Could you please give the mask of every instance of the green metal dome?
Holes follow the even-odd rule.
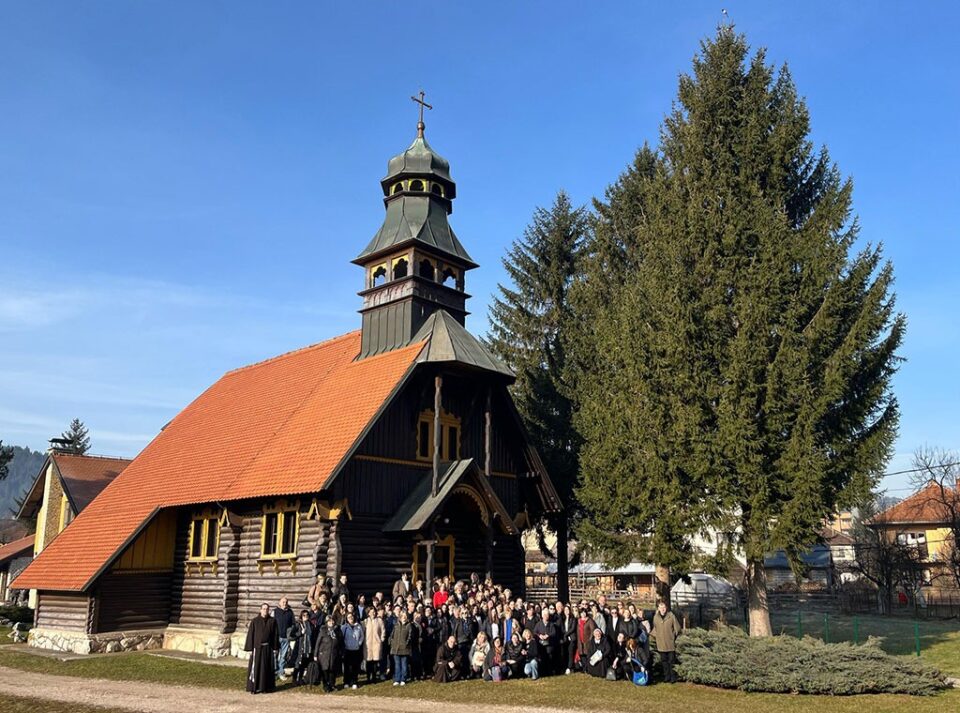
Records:
[[[387,176],[383,179],[383,183],[389,183],[403,176],[411,175],[436,177],[449,184],[453,184],[449,171],[449,162],[437,153],[426,141],[422,133],[418,133],[418,135],[412,143],[405,151],[389,159]]]

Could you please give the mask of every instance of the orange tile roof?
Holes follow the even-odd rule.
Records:
[[[68,495],[78,512],[83,510],[104,488],[133,461],[129,459],[113,457],[52,453],[51,457],[55,462],[65,485]]]
[[[17,577],[16,587],[66,591],[83,591],[158,508],[201,503],[316,492],[322,488],[376,413],[412,367],[424,344],[420,343],[355,362],[361,339],[359,331],[227,373],[181,412],[101,494]]]
[[[0,564],[16,557],[27,551],[31,551],[34,545],[35,535],[32,534],[0,546]]]
[[[937,483],[931,482],[921,490],[887,509],[873,517],[869,524],[880,526],[897,523],[902,524],[946,524],[951,520],[946,503],[953,501],[960,508],[960,492],[947,486],[942,491]]]

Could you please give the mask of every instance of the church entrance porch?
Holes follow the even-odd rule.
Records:
[[[449,576],[451,580],[466,579],[473,573],[485,578],[492,571],[497,535],[515,539],[519,533],[486,477],[482,474],[472,458],[445,464],[434,494],[432,481],[425,477],[407,498],[396,513],[383,527],[384,533],[409,533],[415,536],[411,567],[414,579],[421,578],[429,581],[437,577]]]

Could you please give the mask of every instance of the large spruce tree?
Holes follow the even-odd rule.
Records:
[[[689,76],[681,76],[678,97],[663,126],[656,161],[646,161],[647,172],[633,170],[629,190],[607,191],[606,215],[630,216],[628,259],[617,279],[603,282],[603,260],[589,266],[576,289],[586,294],[581,322],[590,321],[573,343],[578,399],[575,421],[583,441],[579,495],[585,511],[578,535],[611,563],[637,558],[684,569],[695,562],[694,536],[717,532],[719,560],[736,551],[746,558],[751,634],[770,633],[763,554],[782,547],[793,561],[816,540],[819,524],[835,507],[865,496],[890,454],[899,414],[890,386],[905,322],[894,310],[892,270],[874,246],[852,254],[859,228],[851,215],[852,185],[810,140],[810,115],[785,67],[776,73],[760,51],[752,56],[743,36],[724,26],[713,39],[703,43]],[[588,254],[609,255],[611,242],[598,233]]]
[[[565,382],[567,330],[575,328],[569,300],[569,290],[587,227],[587,216],[584,208],[575,208],[566,194],[560,191],[550,209],[538,208],[522,237],[514,242],[503,263],[510,280],[510,286],[499,285],[499,295],[495,297],[490,311],[491,331],[489,343],[493,350],[516,374],[517,380],[512,389],[515,402],[528,432],[549,473],[564,506],[564,511],[549,518],[546,523],[557,535],[558,590],[562,599],[567,597],[569,555],[567,546],[570,520],[576,518],[577,505],[574,493],[578,471],[579,441],[572,422],[572,403],[569,385]],[[540,542],[543,547],[542,528]]]

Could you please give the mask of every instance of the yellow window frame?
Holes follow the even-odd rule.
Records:
[[[461,419],[441,408],[440,420],[441,424],[441,439],[440,458],[444,461],[451,461],[460,459],[462,435]],[[427,409],[419,415],[416,431],[416,456],[419,461],[432,461],[434,449],[434,409]],[[456,453],[450,453],[448,431],[449,427],[455,427],[457,431],[456,446]],[[421,432],[424,422],[428,425],[427,455],[422,454]]]
[[[65,492],[61,497],[59,518],[58,527],[58,533],[63,531],[63,530],[69,522],[70,506]]]
[[[191,520],[189,532],[187,552],[187,562],[213,562],[218,560],[219,554],[220,522],[220,514],[208,509],[194,514]],[[193,554],[198,521],[200,522],[199,533],[201,538],[200,545],[200,555],[196,556]],[[213,555],[208,555],[209,536],[211,529],[214,534]],[[212,526],[209,521],[213,521]]]
[[[450,555],[448,565],[448,569],[447,573],[435,571],[433,577],[443,577],[446,573],[452,581],[454,579],[455,563],[455,539],[453,535],[449,535],[435,541],[435,547],[439,547],[444,546],[449,548]],[[421,576],[425,577],[426,571],[426,561],[420,562],[419,559],[420,547],[423,545],[423,541],[419,540],[414,543],[412,557],[412,576],[411,581],[416,582]]]
[[[271,507],[264,506],[261,524],[261,551],[260,560],[289,560],[296,559],[299,542],[299,533],[300,521],[299,502],[291,504],[282,501],[275,506]],[[266,553],[266,542],[268,517],[272,515],[276,517],[276,552]],[[287,513],[294,513],[293,523],[295,529],[292,541],[292,550],[288,552],[283,550],[285,522]]]

